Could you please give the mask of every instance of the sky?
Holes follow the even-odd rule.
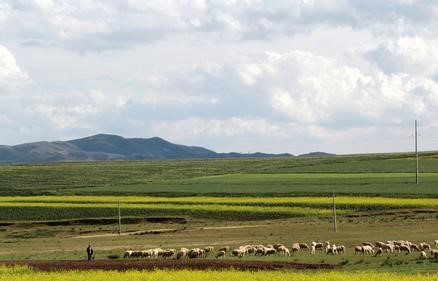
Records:
[[[438,1],[430,0],[196,0],[125,1],[113,0],[0,0],[0,144],[10,145],[41,140],[66,140],[102,133],[145,138],[158,136],[176,143],[206,147],[219,152],[262,152],[299,154],[314,151],[323,151],[342,154],[380,152],[409,151],[413,149],[414,120],[419,119],[419,150],[438,150]]]

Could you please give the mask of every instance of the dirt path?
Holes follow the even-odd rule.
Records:
[[[5,265],[9,266],[18,265],[26,265],[41,271],[83,270],[90,270],[94,269],[105,270],[115,270],[122,271],[131,269],[140,270],[171,269],[196,269],[200,270],[209,269],[224,269],[251,270],[273,270],[296,269],[306,270],[325,269],[333,269],[338,267],[336,265],[324,264],[308,264],[287,262],[259,261],[229,260],[213,260],[206,259],[202,260],[106,260],[80,261],[76,260],[50,261],[20,261],[0,262],[0,265]]]
[[[155,234],[166,233],[171,233],[179,231],[179,229],[156,229],[152,230],[135,231],[127,232],[122,232],[121,234],[115,233],[106,233],[100,234],[86,235],[82,235],[70,237],[69,238],[81,239],[104,237],[116,237],[120,236],[137,235]]]
[[[227,226],[209,227],[202,227],[199,229],[204,230],[212,230],[229,229],[238,229],[253,228],[266,227],[270,225],[266,224],[264,225],[247,225],[231,226]]]
[[[83,239],[93,238],[106,237],[113,237],[122,236],[137,235],[158,234],[171,233],[179,231],[182,231],[182,229],[151,229],[153,230],[134,231],[128,232],[124,232],[119,235],[118,233],[106,233],[86,235],[72,236],[66,238]],[[184,231],[188,231],[211,230],[234,229],[256,228],[270,226],[266,224],[267,225],[247,225],[229,226],[207,227],[201,227],[190,229],[184,229]]]

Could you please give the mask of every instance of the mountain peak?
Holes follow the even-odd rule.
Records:
[[[312,152],[304,154],[299,155],[299,157],[322,157],[335,156],[335,154],[328,153],[324,152],[316,151],[317,152]]]
[[[84,140],[99,139],[124,139],[124,138],[118,135],[111,134],[107,134],[101,133],[99,134],[93,135],[77,139],[71,140],[72,141]]]
[[[172,143],[160,137],[144,138],[125,138],[121,136],[109,134],[97,134],[92,136],[66,141],[47,142],[47,141],[24,144],[17,146],[0,146],[0,163],[20,163],[43,162],[68,161],[86,161],[113,160],[117,159],[126,160],[167,159],[229,158],[242,157],[240,153],[218,153],[201,147],[180,145]],[[244,157],[262,157],[291,156],[287,154],[278,155],[270,154],[257,153],[255,154],[245,154]]]

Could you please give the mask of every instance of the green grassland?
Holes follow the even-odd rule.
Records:
[[[0,195],[39,195],[43,194],[70,195],[117,195],[190,196],[197,195],[220,196],[240,196],[329,195],[335,190],[338,194],[351,195],[422,197],[438,197],[437,181],[438,177],[438,153],[422,153],[420,163],[421,185],[415,185],[415,161],[411,154],[379,154],[312,158],[300,158],[296,157],[261,159],[253,158],[193,160],[140,161],[87,162],[21,165],[0,165]]]
[[[131,217],[172,216],[186,216],[213,219],[222,219],[227,218],[235,220],[260,219],[271,219],[293,217],[315,217],[332,216],[332,198],[320,196],[306,197],[205,197],[201,196],[189,197],[162,197],[140,196],[7,196],[0,198],[0,222],[23,221],[47,221],[73,219],[115,217],[118,212],[118,201],[124,216]],[[363,212],[411,209],[419,209],[433,213],[438,213],[438,198],[409,198],[336,196],[337,211],[338,215],[351,215]]]
[[[412,154],[385,154],[306,158],[293,157],[262,159],[253,158],[163,161],[125,161],[14,165],[0,165],[0,260],[21,259],[83,259],[85,246],[92,243],[96,251],[96,258],[105,259],[110,255],[120,255],[127,249],[196,247],[253,244],[283,243],[288,246],[297,241],[329,241],[348,246],[347,254],[328,257],[324,252],[313,256],[303,253],[288,257],[275,256],[261,258],[310,263],[322,262],[343,265],[342,270],[361,270],[420,272],[436,272],[437,260],[419,260],[418,253],[385,255],[381,257],[355,255],[352,248],[364,241],[382,241],[398,239],[432,243],[438,236],[438,153],[422,153],[420,160],[420,185],[415,185],[415,161]],[[336,191],[338,222],[338,233],[332,232],[332,191]],[[117,217],[119,200],[121,205],[123,236],[117,236]]]
[[[293,242],[329,241],[347,247],[347,253],[335,256],[327,255],[323,252],[312,255],[305,251],[286,257],[277,255],[270,257],[244,257],[243,260],[250,259],[273,260],[308,263],[326,263],[342,265],[338,270],[353,271],[362,270],[409,272],[436,272],[437,261],[433,259],[423,261],[419,259],[419,252],[414,252],[408,256],[403,253],[385,254],[379,257],[356,255],[353,248],[364,241],[372,241],[406,239],[417,243],[423,241],[433,244],[433,240],[438,236],[438,227],[435,216],[423,213],[400,214],[353,217],[339,216],[338,233],[333,232],[332,225],[329,220],[321,218],[298,218],[238,221],[199,219],[193,218],[184,223],[160,222],[140,222],[123,225],[123,233],[141,230],[149,231],[142,234],[117,236],[117,223],[109,224],[78,224],[49,226],[45,224],[32,224],[28,223],[0,226],[0,260],[84,259],[85,248],[90,242],[96,251],[96,259],[106,259],[110,255],[122,255],[126,249],[144,249],[157,247],[168,248],[215,246],[217,248],[227,245],[231,247],[248,244],[257,244],[282,243],[290,247]],[[166,232],[152,232],[160,229],[174,230]],[[227,259],[237,259],[228,255]],[[213,253],[209,258],[215,258]]]

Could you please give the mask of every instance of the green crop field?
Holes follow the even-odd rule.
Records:
[[[0,221],[45,221],[65,219],[116,217],[119,200],[123,216],[168,216],[185,215],[193,217],[212,218],[224,218],[229,217],[236,220],[278,218],[305,216],[329,216],[332,212],[332,197],[194,197],[184,197],[98,196],[9,196],[0,198]],[[427,209],[432,212],[438,212],[438,199],[432,198],[415,199],[410,198],[359,197],[341,196],[336,198],[337,214],[352,214],[356,212],[389,210],[398,209]]]
[[[217,247],[227,245],[231,247],[254,243],[283,243],[289,247],[295,241],[330,241],[347,247],[347,253],[330,257],[321,252],[313,256],[308,253],[302,253],[287,257],[277,255],[272,257],[244,257],[243,261],[256,259],[309,263],[327,263],[341,266],[341,271],[372,271],[436,272],[436,259],[420,260],[417,252],[406,255],[402,253],[386,254],[380,257],[354,255],[354,247],[364,241],[383,241],[395,239],[405,239],[418,243],[423,241],[433,245],[438,236],[438,153],[422,153],[420,160],[420,184],[415,184],[415,160],[411,154],[382,154],[308,158],[295,157],[260,159],[253,158],[163,161],[124,161],[13,165],[0,165],[0,260],[38,260],[83,259],[84,245],[94,244],[97,259],[106,259],[110,256],[121,256],[126,249],[201,247],[211,245]],[[338,233],[333,232],[332,197],[333,190],[336,194]],[[319,277],[325,279],[333,277],[337,280],[361,280],[362,275],[333,275]],[[119,201],[122,218],[122,235],[118,236],[118,213]],[[11,273],[8,280],[13,280],[18,273]],[[404,275],[394,277],[403,281]]]
[[[434,153],[423,153],[420,160],[421,185],[415,185],[415,161],[410,154],[379,154],[314,158],[300,158],[296,157],[261,159],[253,158],[193,160],[139,161],[88,162],[21,165],[0,165],[0,195],[30,195],[47,194],[64,195],[145,195],[184,196],[197,195],[220,196],[242,196],[327,195],[335,191],[339,194],[350,195],[421,197],[438,197],[438,190],[436,184],[438,177],[438,155]]]

